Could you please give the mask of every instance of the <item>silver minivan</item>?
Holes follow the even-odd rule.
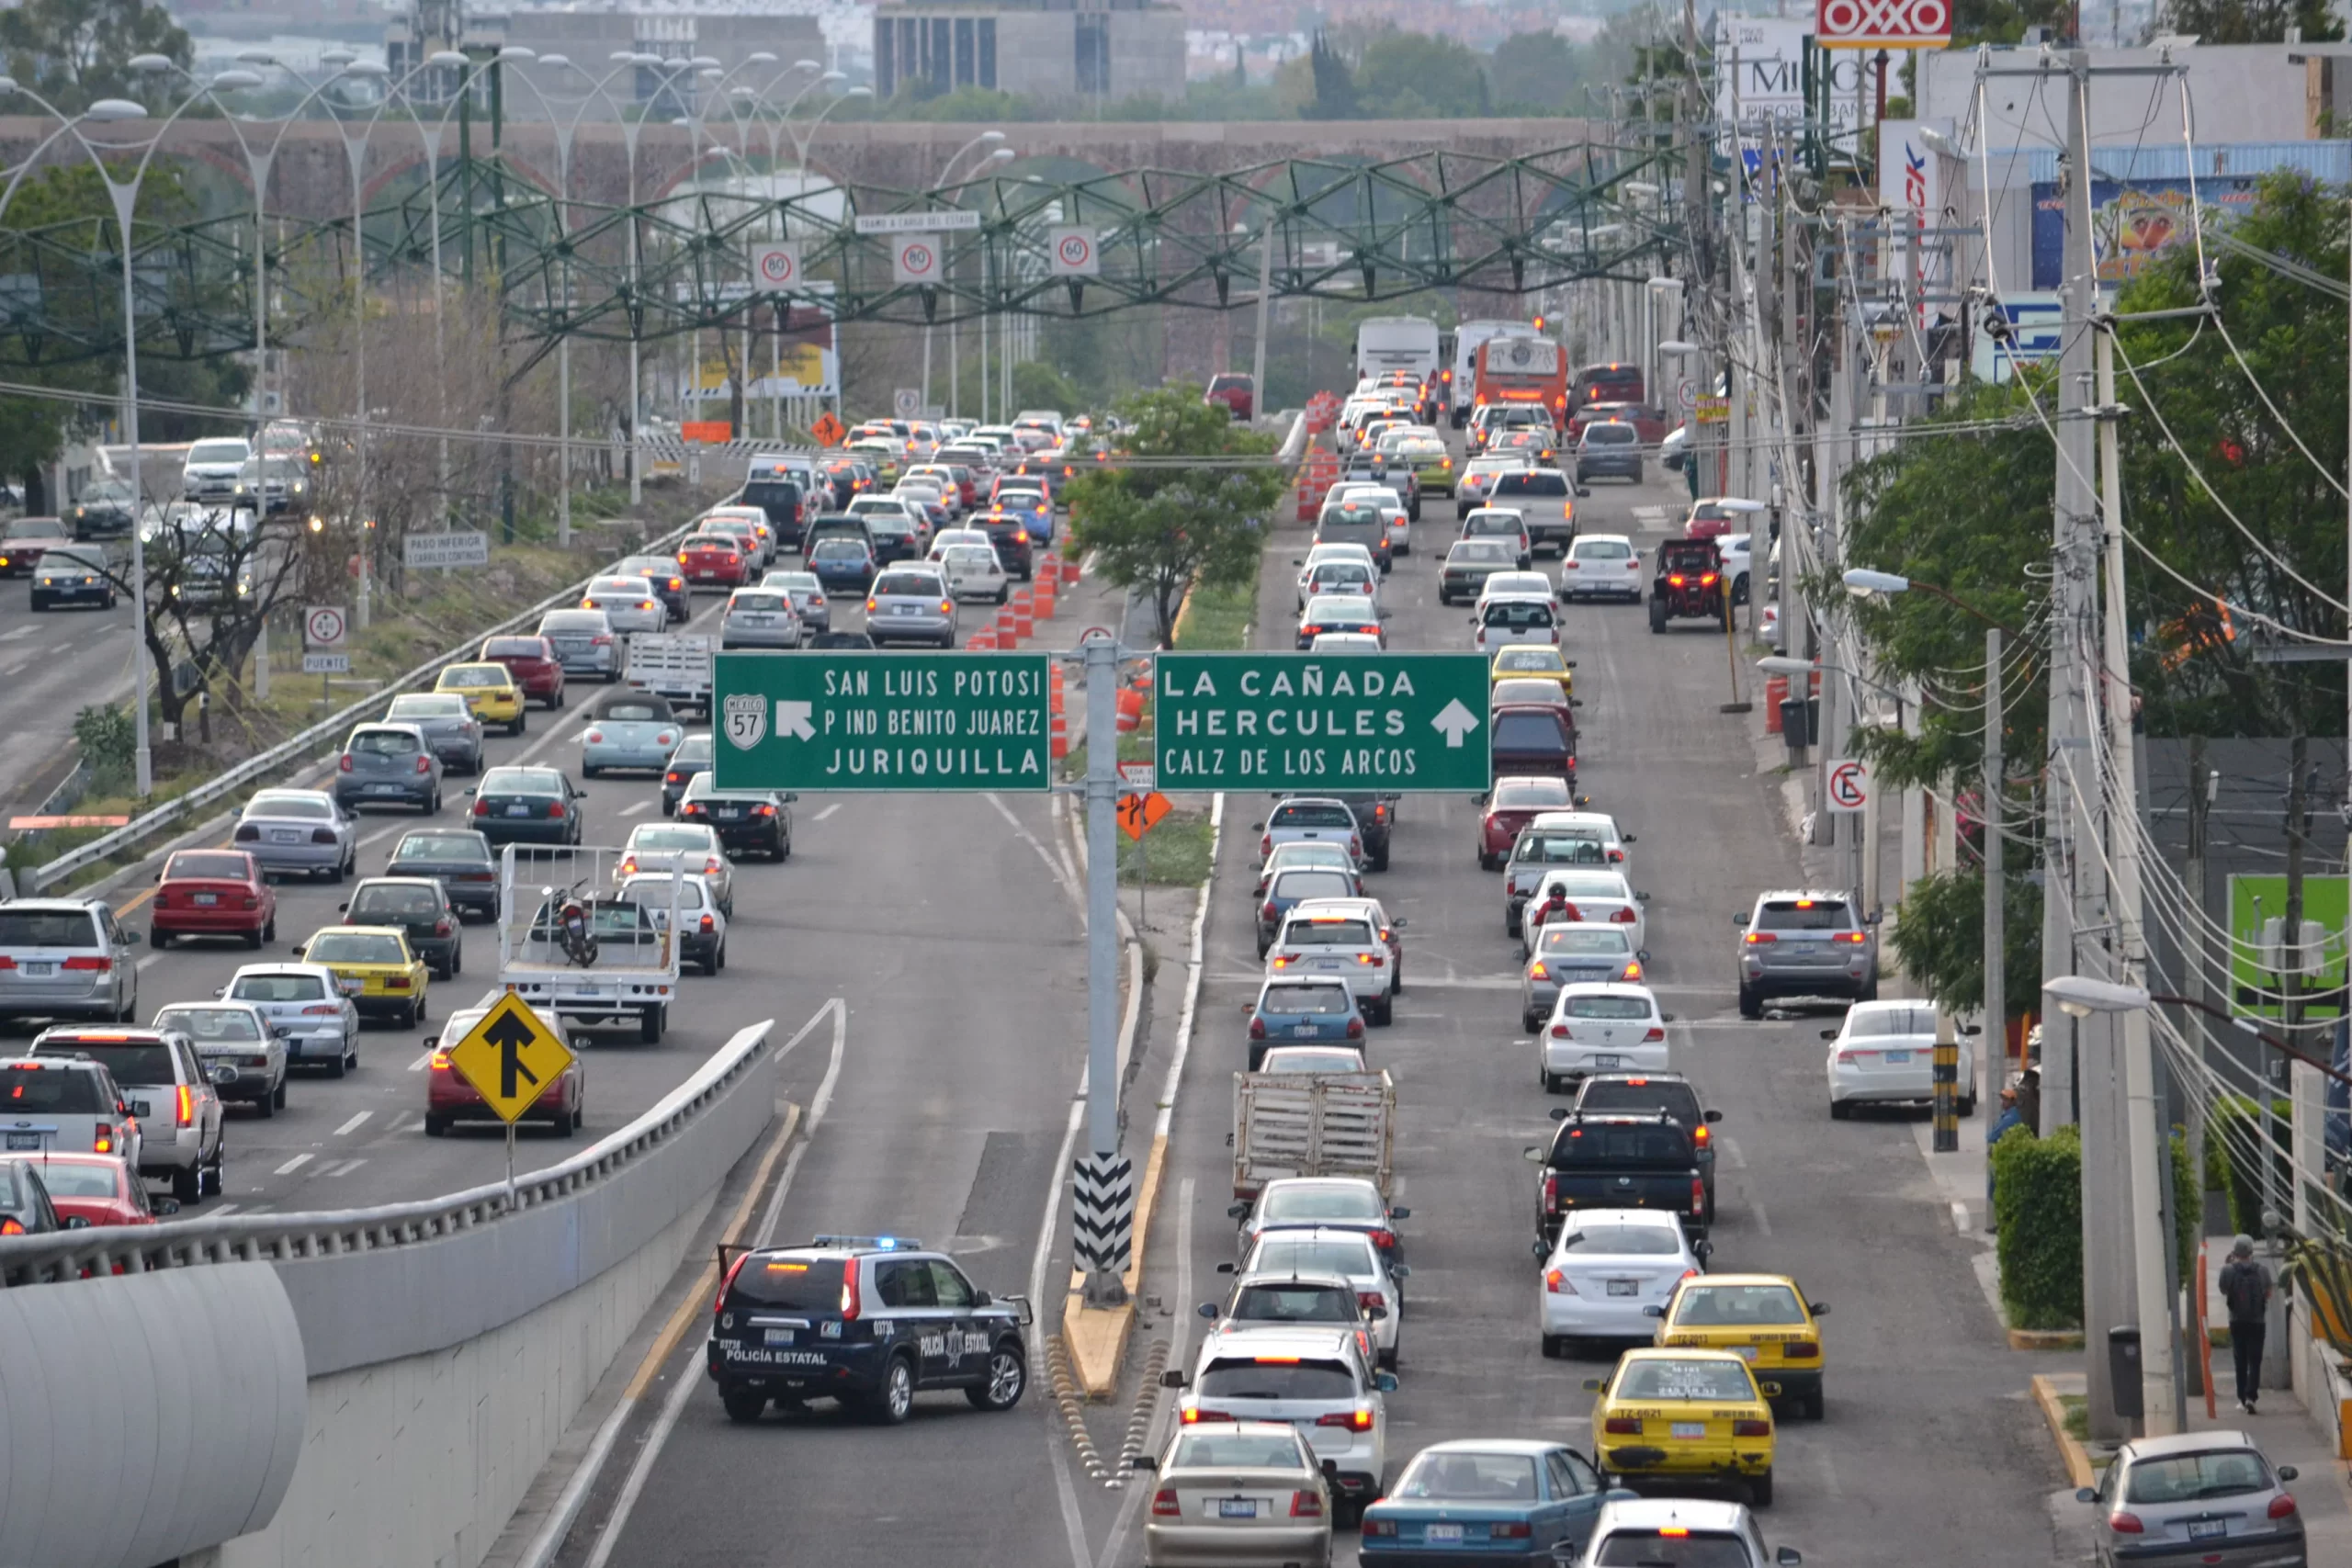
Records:
[[[27,898],[0,903],[0,1018],[50,1018],[130,1021],[137,1012],[137,973],[131,951],[140,935],[122,927],[106,904],[94,900]]]
[[[927,642],[945,650],[956,647],[956,607],[943,574],[936,567],[888,569],[877,575],[869,592],[865,629],[877,648],[888,642],[909,641]]]

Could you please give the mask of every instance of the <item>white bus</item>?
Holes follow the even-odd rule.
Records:
[[[1424,379],[1439,368],[1439,332],[1434,321],[1421,317],[1372,318],[1358,324],[1355,349],[1355,365],[1358,380],[1390,370],[1408,369]]]

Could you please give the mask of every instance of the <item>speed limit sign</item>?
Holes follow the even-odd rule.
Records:
[[[345,612],[340,606],[312,606],[306,609],[304,615],[304,641],[306,649],[317,651],[336,650],[344,646],[347,626]]]
[[[1047,231],[1050,272],[1057,276],[1091,276],[1100,275],[1100,266],[1095,231],[1089,226],[1056,226]]]
[[[778,291],[795,288],[799,284],[801,261],[799,243],[762,243],[752,247],[752,265],[757,289]]]
[[[893,248],[895,281],[901,284],[933,284],[940,279],[942,268],[941,244],[937,236],[926,233],[905,236],[899,239]]]

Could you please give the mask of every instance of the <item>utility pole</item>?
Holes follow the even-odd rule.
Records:
[[[2311,812],[2309,744],[2299,722],[2290,742],[2285,829],[2285,903],[2281,925],[2278,982],[2281,996],[2281,1033],[2290,1045],[2301,1048],[2304,1019],[2302,939],[2307,853]],[[2282,1248],[2273,1215],[2285,1224],[2293,1220],[2293,1193],[2279,1183],[2278,1161],[2270,1151],[2271,1144],[2292,1152],[2292,1120],[2278,1115],[2277,1100],[2292,1090],[2293,1075],[2267,1056],[2264,1061],[2261,1122],[2268,1137],[2257,1149],[2263,1170],[2263,1253],[2275,1276]],[[2264,1386],[2282,1387],[2290,1381],[2281,1307],[2287,1292],[2275,1291],[2269,1318],[2270,1336],[2281,1342],[2274,1348],[2267,1337],[2260,1377]],[[2274,1071],[2284,1080],[2274,1083]]]
[[[1980,1103],[1986,1107],[1984,1125],[1989,1131],[2007,1061],[2005,970],[2005,817],[2003,706],[2003,633],[1998,626],[1987,626],[1984,636],[1986,670],[1982,788],[1983,863],[1984,895],[1983,916],[1984,984],[1984,1078]]]
[[[2185,943],[2186,993],[2193,1003],[2202,1004],[2207,998],[2206,962],[2208,955],[2202,919],[2208,908],[2207,862],[2210,816],[2220,775],[2209,772],[2205,760],[2205,739],[2201,734],[2189,737],[2186,881],[2194,917],[2186,922]],[[2187,1151],[2191,1169],[2198,1174],[2200,1192],[2204,1165],[2205,1116],[2202,1082],[2205,1059],[2205,1034],[2200,1017],[2185,1021],[2188,1025],[2180,1032],[2188,1047],[2193,1064],[2191,1087],[2185,1098]],[[2199,1234],[2203,1235],[2200,1213]]]
[[[1772,159],[1781,220],[1781,302],[1776,316],[1776,361],[1783,424],[1782,522],[1781,596],[1782,637],[1788,654],[1812,657],[1809,614],[1803,596],[1802,558],[1810,543],[1811,502],[1797,455],[1812,423],[1811,356],[1807,348],[1801,378],[1792,365],[1792,345],[1809,344],[1809,308],[1800,310],[1799,276],[1810,279],[1809,263],[1801,265],[1805,241],[1794,201],[1788,160],[1792,153],[1776,128],[1772,137]]]

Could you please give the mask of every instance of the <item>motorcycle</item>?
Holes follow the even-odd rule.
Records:
[[[590,968],[596,964],[600,947],[591,927],[588,908],[578,895],[575,887],[565,891],[560,903],[555,906],[554,933],[568,961],[576,967]],[[552,901],[555,897],[555,889],[544,888],[542,893]]]

